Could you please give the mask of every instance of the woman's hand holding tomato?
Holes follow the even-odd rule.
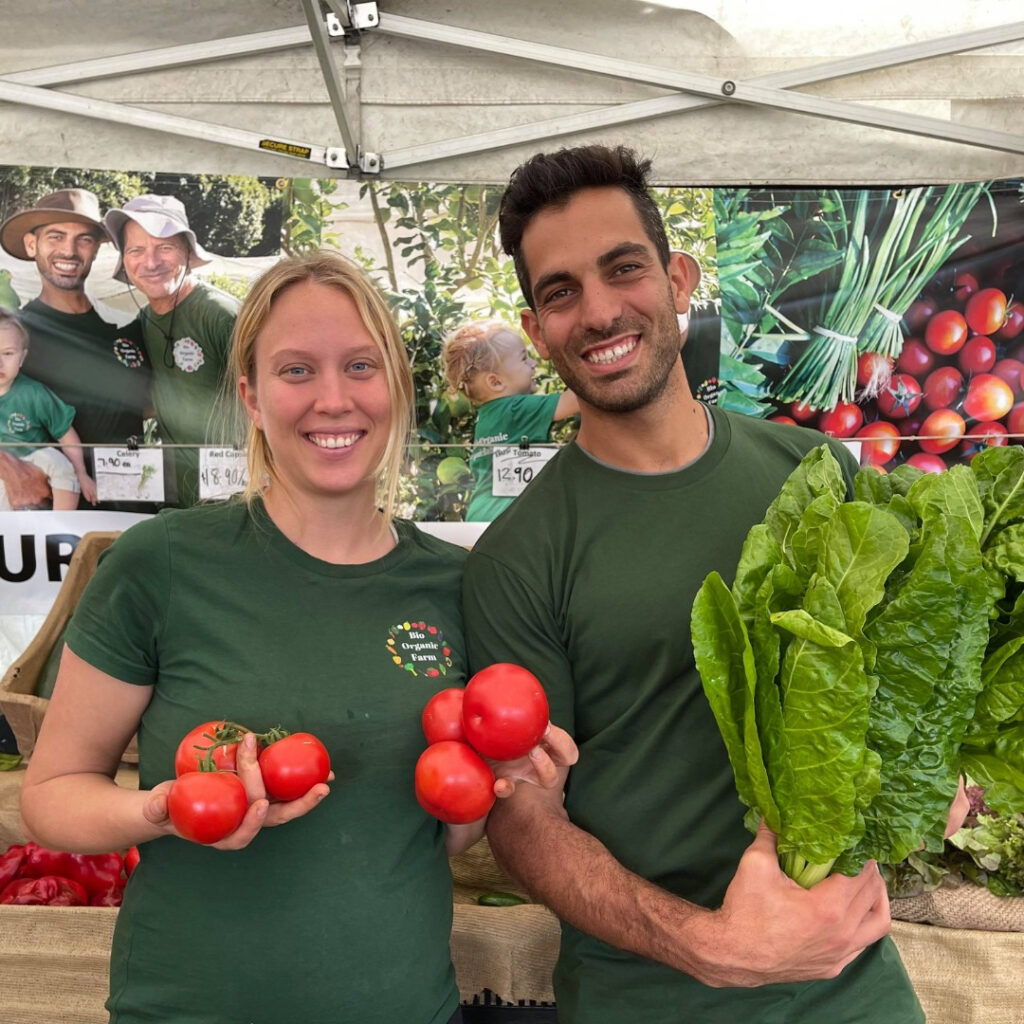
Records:
[[[268,797],[260,766],[255,734],[247,733],[236,748],[237,779],[241,782],[248,805],[237,827],[218,840],[206,844],[215,848],[229,850],[245,848],[262,828],[284,824],[309,812],[330,792],[327,783],[318,783],[296,799],[273,803]],[[166,781],[153,788],[143,810],[145,818],[165,833],[190,838],[183,833],[201,827],[204,813],[197,800],[182,801],[175,816],[183,825],[183,830],[175,829],[168,808],[168,797],[175,782]],[[237,807],[236,799],[229,794],[211,813],[226,824]],[[234,772],[205,772],[189,774],[236,777]],[[327,782],[333,780],[334,774],[329,772]],[[198,787],[199,783],[194,780],[189,784]]]

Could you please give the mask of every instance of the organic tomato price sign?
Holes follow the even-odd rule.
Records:
[[[553,456],[557,450],[556,446],[547,448],[532,446],[526,448],[507,446],[493,448],[492,492],[495,496],[512,497],[518,496]]]

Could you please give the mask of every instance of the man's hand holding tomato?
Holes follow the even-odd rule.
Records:
[[[565,731],[549,722],[539,744],[530,750],[526,756],[512,761],[490,762],[495,775],[494,793],[501,800],[514,794],[517,783],[521,782],[549,789],[561,784],[559,768],[574,765],[578,758],[578,749],[572,737]]]
[[[268,799],[259,764],[255,735],[248,732],[237,746],[237,774],[244,787],[249,804],[241,824],[226,837],[210,845],[215,849],[231,850],[242,849],[251,842],[262,828],[284,824],[308,813],[329,793],[328,785],[323,783],[312,786],[309,791],[297,799],[283,802],[272,802]],[[178,835],[168,815],[167,796],[174,782],[166,780],[153,788],[143,808],[143,813],[147,821],[158,827],[166,834]],[[333,780],[335,774],[331,771],[329,781]]]

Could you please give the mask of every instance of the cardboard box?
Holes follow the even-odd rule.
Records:
[[[0,711],[7,719],[16,739],[19,751],[27,760],[31,756],[49,701],[48,696],[39,695],[39,682],[53,676],[63,643],[64,632],[85,586],[95,570],[100,555],[120,535],[120,531],[93,532],[84,533],[76,548],[57,597],[39,631],[24,652],[13,663],[0,681]],[[138,763],[137,741],[134,736],[121,759],[127,762]]]

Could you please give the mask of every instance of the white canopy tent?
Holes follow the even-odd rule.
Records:
[[[979,180],[1024,176],[1024,24],[1020,0],[967,0],[957,5],[905,0],[899,10],[882,0],[841,7],[803,0],[766,5],[754,0],[521,0],[514,4],[467,0],[275,0],[152,0],[129,9],[119,0],[54,0],[42,5],[0,0],[0,164],[294,176],[365,176],[424,181],[504,181],[510,169],[533,151],[589,141],[624,141],[654,158],[656,180],[674,184],[892,184]]]

